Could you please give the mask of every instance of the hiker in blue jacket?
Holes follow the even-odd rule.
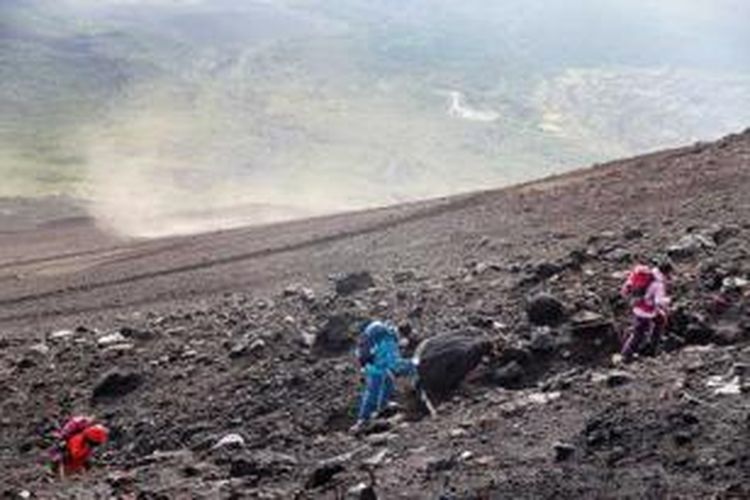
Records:
[[[358,420],[351,430],[355,433],[359,432],[374,415],[386,407],[393,393],[395,377],[401,375],[416,375],[416,366],[411,359],[403,359],[400,353],[397,328],[391,324],[379,321],[372,321],[365,326],[361,333],[357,350],[357,356],[365,376],[365,384],[360,403],[358,414]]]

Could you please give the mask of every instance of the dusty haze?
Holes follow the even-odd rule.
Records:
[[[4,178],[0,196],[73,195],[108,229],[128,235],[153,236],[259,223],[381,205],[510,184],[622,156],[709,139],[745,128],[750,120],[750,37],[742,22],[750,17],[750,6],[738,1],[511,1],[365,2],[356,0],[178,1],[6,0],[0,3],[0,172]]]

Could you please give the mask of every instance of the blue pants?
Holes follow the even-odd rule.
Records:
[[[373,412],[383,409],[390,399],[394,391],[393,377],[386,373],[374,373],[366,376],[366,383],[361,398],[358,416],[358,420],[369,420]]]

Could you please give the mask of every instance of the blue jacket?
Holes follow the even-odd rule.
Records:
[[[380,375],[385,374],[398,375],[410,373],[413,369],[411,363],[401,357],[396,327],[379,321],[374,321],[369,323],[360,336],[360,340],[357,352],[360,363],[363,367],[366,375]]]

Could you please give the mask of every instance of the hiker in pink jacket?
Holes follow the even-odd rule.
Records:
[[[667,260],[654,267],[636,265],[629,274],[621,290],[621,295],[625,298],[632,300],[633,325],[628,333],[622,346],[621,353],[625,361],[630,361],[633,355],[647,346],[655,349],[659,343],[668,323],[668,315],[670,300],[667,294],[667,285],[668,277],[672,271],[672,265]]]

